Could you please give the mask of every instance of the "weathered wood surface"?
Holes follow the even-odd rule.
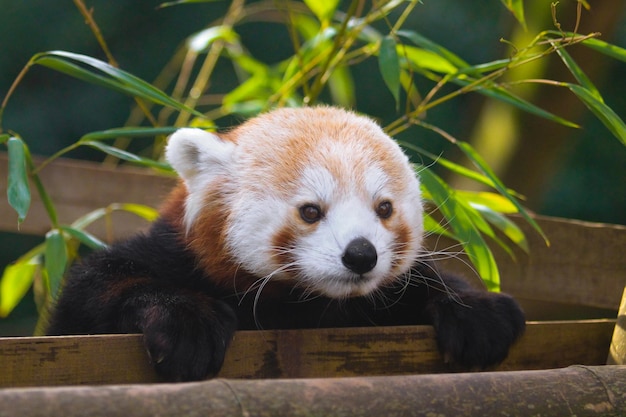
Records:
[[[223,370],[219,376],[223,378],[315,378],[450,372],[451,368],[445,364],[437,350],[432,326],[402,326],[398,327],[265,331],[242,331],[237,333],[228,352]],[[0,387],[38,386],[80,384],[117,384],[157,382],[157,378],[148,361],[140,335],[116,335],[112,336],[75,336],[24,338],[0,338]],[[508,358],[496,369],[504,371],[555,368],[576,364],[589,365],[601,365],[605,363],[615,322],[607,319],[571,322],[529,322],[526,334],[512,349]]]
[[[626,366],[576,367],[553,370],[459,374],[311,379],[243,380],[219,379],[197,383],[93,387],[10,389],[0,391],[0,417],[32,417],[56,415],[70,417],[87,415],[91,417],[108,416],[138,417],[143,416],[247,416],[446,416],[578,416],[623,417],[626,413]]]
[[[62,158],[45,167],[39,174],[42,182],[54,203],[57,210],[59,222],[67,224],[92,211],[106,206],[112,203],[134,203],[157,207],[177,181],[174,178],[156,174],[149,170],[128,166],[122,166],[113,168],[92,162],[66,159]],[[0,198],[0,230],[10,232],[18,232],[35,235],[44,235],[50,228],[50,221],[36,189],[32,185],[32,204],[25,220],[18,228],[16,212],[10,207],[6,198]],[[113,236],[117,238],[125,237],[149,225],[146,221],[132,214],[121,212],[117,212],[112,214]],[[96,223],[90,230],[102,238],[106,237],[104,220]],[[0,152],[0,173],[5,176],[8,168],[7,154]],[[5,196],[7,184],[4,178],[0,177],[0,195]]]
[[[516,249],[516,262],[495,246],[496,257],[501,272],[504,290],[520,298],[592,306],[617,310],[622,290],[626,284],[626,258],[623,254],[623,249],[626,245],[626,227],[540,217],[536,219],[552,242],[548,248],[538,234],[522,220],[517,221],[529,240],[530,256]],[[43,169],[40,174],[43,182],[57,207],[60,222],[70,222],[95,209],[103,207],[113,202],[131,202],[157,207],[174,183],[175,179],[156,175],[150,171],[131,167],[108,168],[94,163],[59,159]],[[19,230],[23,233],[43,235],[49,230],[49,221],[39,198],[34,191],[32,208]],[[129,235],[148,226],[146,222],[133,215],[125,213],[113,213],[113,236],[117,238]],[[0,230],[18,232],[16,216],[4,198],[0,198]],[[446,250],[452,247],[458,253],[458,246],[448,241],[431,237],[427,242],[428,247]],[[446,263],[448,267],[460,271],[468,276],[476,276],[464,263],[451,258]],[[89,230],[104,239],[104,222],[98,222]],[[0,172],[5,172],[7,168],[6,154],[0,152]],[[0,195],[6,194],[6,181],[0,181]]]
[[[623,253],[626,246],[626,226],[609,225],[537,216],[536,221],[550,240],[550,247],[522,218],[512,218],[524,232],[529,242],[530,253],[526,254],[518,248],[512,247],[516,260],[512,258],[496,245],[491,245],[502,277],[502,289],[520,299],[536,300],[617,310],[626,281],[626,258]],[[444,268],[478,278],[467,269],[467,258],[461,254],[456,258],[444,259],[442,263]],[[453,242],[440,238],[436,242],[430,241],[439,250],[452,246]]]

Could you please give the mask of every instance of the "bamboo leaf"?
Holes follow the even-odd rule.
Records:
[[[524,7],[523,0],[500,0],[504,5],[514,16],[523,27],[526,28],[526,24],[524,12]]]
[[[572,128],[579,128],[580,126],[543,109],[519,97],[507,90],[499,86],[493,85],[484,86],[484,85],[474,90],[477,92],[484,95],[504,102],[512,105],[524,111]],[[468,85],[472,82],[464,79],[454,78],[451,82],[464,86]]]
[[[112,66],[107,63],[88,56],[62,51],[50,51],[35,55],[31,60],[32,63],[50,68],[86,82],[101,86],[128,95],[145,99],[155,103],[171,107],[175,109],[188,112],[200,117],[204,116],[195,110],[173,99],[163,92],[150,84],[131,74]],[[83,64],[98,73],[91,71],[75,63]]]
[[[434,53],[443,58],[451,64],[459,69],[464,68],[471,68],[469,64],[458,56],[447,49],[423,36],[416,32],[407,30],[397,31],[397,35],[407,38],[417,46]]]
[[[495,185],[492,180],[484,175],[448,160],[440,156],[435,155],[420,147],[404,141],[398,141],[399,144],[405,148],[416,152],[431,159],[434,162],[459,175],[464,176],[479,183],[495,189]],[[515,197],[519,198],[523,197],[513,190],[507,188],[507,192]],[[420,124],[419,126],[427,128],[427,126]]]
[[[8,134],[0,134],[0,144],[2,144],[9,141],[8,140],[12,137]]]
[[[32,284],[37,267],[39,263],[36,257],[20,260],[6,267],[0,280],[0,318],[6,318],[20,302],[28,291]]]
[[[231,43],[239,39],[237,34],[230,26],[213,26],[196,33],[189,37],[187,41],[187,45],[189,49],[197,53],[201,53],[207,51],[214,42],[221,39]]]
[[[78,229],[70,226],[61,226],[61,230],[76,239],[90,248],[95,250],[100,249],[106,248],[108,245],[96,237],[89,233],[83,230]]]
[[[617,46],[596,38],[589,38],[582,41],[582,44],[603,54],[613,58],[621,61],[626,62],[626,48],[624,48]],[[581,35],[571,32],[565,32],[565,34],[555,31],[549,31],[548,33],[552,34],[560,38],[564,36],[572,38],[572,39]]]
[[[517,207],[507,198],[499,194],[490,192],[476,192],[456,190],[457,195],[458,195],[468,202],[473,206],[478,205],[486,207],[496,212],[508,214],[517,213],[518,211]]]
[[[75,229],[82,230],[94,222],[103,217],[107,214],[107,210],[104,208],[99,208],[92,211],[82,216],[73,222],[70,227]]]
[[[596,97],[593,92],[579,85],[566,83],[566,85],[607,128],[611,133],[625,145],[626,145],[626,125],[622,119],[607,105]]]
[[[540,234],[548,245],[549,241],[547,237],[536,222],[519,202],[519,201],[510,194],[507,189],[501,181],[488,165],[468,143],[459,141],[456,144],[480,171],[492,181],[496,190],[503,196],[509,200],[517,209],[524,219]]]
[[[332,48],[332,43],[329,41],[337,35],[337,29],[331,26],[326,28],[320,32],[318,32],[298,48],[298,53],[287,62],[283,75],[281,84],[284,85],[288,83],[290,79],[300,72],[305,64],[316,58],[327,55]]]
[[[159,215],[158,211],[151,207],[145,205],[126,203],[120,203],[112,205],[113,209],[126,211],[134,214],[145,219],[146,220],[151,222],[157,219]]]
[[[526,237],[521,229],[513,221],[489,207],[472,202],[471,204],[475,209],[479,211],[486,220],[497,228],[509,239],[519,247],[526,253],[530,251]]]
[[[477,209],[475,205],[471,204],[460,195],[456,193],[457,202],[463,207],[467,215],[481,234],[490,238],[498,244],[511,258],[515,259],[515,255],[507,244],[495,234],[494,230],[486,219],[482,214],[480,210]]]
[[[379,52],[378,62],[381,75],[387,87],[391,93],[398,109],[400,97],[400,66],[396,43],[392,36],[386,36],[381,42]]]
[[[178,0],[176,1],[166,2],[159,5],[157,8],[164,8],[178,5],[182,4],[193,3],[207,3],[220,1],[222,0]]]
[[[583,87],[589,91],[595,98],[601,102],[605,102],[597,88],[572,58],[570,54],[563,47],[557,47],[556,50],[557,53],[572,74],[581,85]]]
[[[255,75],[240,84],[235,88],[225,95],[222,101],[223,106],[227,108],[236,104],[239,103],[254,99],[267,98],[272,92],[268,87],[266,82],[267,78],[263,75]]]
[[[413,74],[406,70],[402,70],[400,78],[401,84],[406,94],[407,98],[416,109],[421,102],[422,98],[419,91],[413,78]]]
[[[356,103],[355,88],[351,72],[347,66],[338,66],[332,73],[328,81],[328,87],[334,103],[340,106],[348,108],[354,107]]]
[[[141,157],[137,155],[127,151],[95,141],[83,141],[81,144],[92,147],[120,159],[143,166],[154,168],[162,170],[171,171],[171,168],[168,164],[150,159]]]
[[[7,141],[8,153],[8,171],[7,198],[9,203],[18,214],[18,223],[21,223],[25,218],[28,212],[31,201],[31,196],[30,187],[27,170],[27,157],[26,146],[20,138],[12,137]]]
[[[267,104],[267,100],[260,99],[258,100],[249,100],[242,102],[232,104],[227,107],[228,113],[233,114],[238,114],[245,117],[252,117],[257,115],[262,112],[266,108]]]
[[[482,74],[490,72],[499,70],[510,65],[511,65],[511,58],[505,59],[500,59],[480,64],[475,65],[468,67],[459,69],[459,73],[464,74]]]
[[[61,230],[57,229],[53,229],[46,234],[45,249],[45,268],[47,272],[49,283],[49,290],[52,297],[55,297],[59,289],[67,264],[68,257],[66,244]]]
[[[99,208],[88,213],[73,222],[70,227],[79,230],[83,230],[94,222],[102,218],[112,211],[117,211],[122,210],[136,215],[150,222],[154,221],[159,216],[158,211],[151,207],[139,204],[125,203],[113,203],[104,208]]]
[[[437,53],[424,49],[405,45],[401,45],[402,50],[398,54],[404,57],[418,69],[424,69],[446,74],[453,74],[457,72],[458,68],[445,58]]]
[[[420,169],[419,175],[424,185],[428,190],[438,208],[447,221],[453,232],[460,242],[489,290],[495,291],[499,290],[500,284],[499,272],[492,253],[465,209],[457,200],[452,189],[440,178],[428,169]]]
[[[304,0],[304,2],[320,21],[324,22],[329,21],[332,17],[339,4],[339,0]]]
[[[100,131],[91,132],[81,137],[79,142],[84,142],[111,139],[116,139],[122,137],[150,137],[162,135],[168,135],[173,133],[179,128],[170,126],[171,127],[129,127],[113,128]]]
[[[447,237],[456,241],[459,241],[458,237],[457,237],[452,233],[446,229],[430,215],[427,213],[425,213],[424,218],[424,229],[427,234],[433,233],[439,235]]]
[[[51,198],[43,185],[40,178],[38,174],[32,173],[34,169],[34,165],[32,159],[29,149],[25,145],[24,149],[27,163],[29,169],[31,173],[31,179],[37,190],[40,199],[44,206],[52,224],[55,228],[58,224],[58,218],[56,209],[53,203]]]

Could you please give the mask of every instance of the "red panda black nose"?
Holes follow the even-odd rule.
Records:
[[[362,237],[358,237],[351,241],[347,246],[342,256],[342,263],[350,270],[358,274],[363,274],[372,270],[376,266],[377,260],[377,253],[373,244],[368,240]]]

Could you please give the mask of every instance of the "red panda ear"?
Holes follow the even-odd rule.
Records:
[[[228,171],[232,161],[232,156],[235,146],[233,142],[223,140],[218,135],[194,128],[183,128],[175,132],[169,139],[166,151],[166,158],[170,165],[175,169],[191,190],[197,185],[206,184],[216,177],[224,174]]]

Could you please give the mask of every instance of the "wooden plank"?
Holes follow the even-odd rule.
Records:
[[[23,338],[0,338],[0,387],[77,385],[86,384],[120,384],[138,382],[157,382],[157,377],[147,358],[140,335],[108,335],[104,336],[33,337]]]
[[[539,216],[536,216],[536,221],[550,240],[550,246],[546,245],[542,238],[521,217],[511,217],[526,235],[531,253],[527,254],[518,248],[514,247],[515,260],[496,245],[491,245],[500,271],[503,290],[519,298],[584,306],[590,306],[617,311],[620,304],[621,295],[626,282],[626,258],[623,254],[626,243],[626,226],[601,224]],[[459,272],[467,277],[474,277],[478,283],[477,275],[468,268],[468,260],[462,253],[441,261],[443,268]],[[439,251],[454,247],[458,252],[458,244],[447,239],[431,237],[428,242],[429,247]],[[438,259],[446,257],[439,255]]]
[[[232,378],[289,378],[400,374],[444,372],[449,370],[443,363],[434,339],[434,332],[432,326],[398,326],[363,328],[286,330],[276,331],[242,331],[237,333],[226,357],[224,368],[219,377]]]
[[[134,203],[157,207],[176,182],[174,178],[156,174],[152,171],[130,166],[108,167],[92,162],[60,158],[44,168],[40,173],[41,181],[54,203],[61,223],[69,223],[90,212],[113,203]],[[6,198],[0,198],[0,230],[4,231],[38,235],[44,235],[50,228],[50,222],[44,207],[35,188],[31,184],[32,194],[32,204],[26,219],[18,228],[16,215],[13,209],[9,206]],[[147,227],[148,223],[134,215],[126,213],[113,213],[113,237],[120,238],[135,233],[140,229]],[[107,237],[104,221],[99,221],[89,230],[102,239]],[[6,153],[0,153],[0,171],[4,176],[8,168],[8,161]],[[0,181],[0,195],[6,196],[6,181]],[[36,162],[40,162],[42,158],[36,158]]]
[[[538,322],[528,322],[525,334],[517,344],[513,346],[508,357],[497,369],[503,371],[557,368],[573,365],[602,365],[606,363],[606,359],[616,321],[612,319]]]
[[[445,364],[437,350],[432,326],[401,326],[365,328],[264,331],[238,331],[228,352],[220,378],[300,378],[379,375],[399,375],[448,372],[452,369]],[[118,384],[155,382],[159,380],[148,363],[140,335],[116,335],[112,336],[72,336],[25,338],[0,338],[0,387],[42,386],[84,384]],[[525,336],[514,346],[508,359],[498,369],[503,371],[565,367],[573,364],[600,365],[605,363],[614,325],[612,320],[593,320],[591,321],[529,323]]]

